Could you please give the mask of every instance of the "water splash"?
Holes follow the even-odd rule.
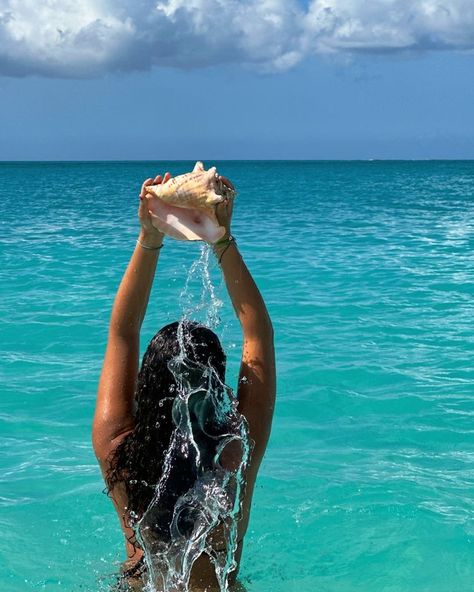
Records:
[[[137,539],[144,550],[147,569],[145,591],[188,592],[192,566],[199,556],[205,553],[213,564],[221,592],[228,592],[229,578],[236,567],[235,554],[238,543],[237,525],[241,507],[245,471],[250,453],[247,421],[237,410],[238,403],[233,391],[221,381],[214,368],[190,360],[185,356],[192,346],[189,333],[184,330],[187,321],[204,311],[207,327],[216,328],[220,322],[219,311],[223,303],[216,295],[209,271],[209,247],[203,247],[198,260],[191,266],[180,300],[183,313],[178,329],[179,354],[169,362],[168,366],[176,381],[177,392],[172,409],[172,418],[175,428],[165,457],[163,472],[150,505],[136,526]],[[201,283],[200,301],[194,303],[189,284],[197,278]]]

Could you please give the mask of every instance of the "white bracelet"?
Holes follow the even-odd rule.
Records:
[[[138,239],[137,240],[137,244],[139,244],[143,249],[148,250],[155,251],[160,250],[163,246],[163,242],[160,246],[156,247],[151,247],[144,244]]]

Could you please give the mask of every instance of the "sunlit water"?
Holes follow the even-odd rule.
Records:
[[[472,592],[474,588],[474,373],[472,360],[474,349],[474,162],[367,163],[214,162],[238,187],[233,234],[268,303],[277,338],[278,398],[270,445],[259,475],[240,575],[250,592],[357,592]],[[90,427],[112,300],[135,242],[137,197],[141,180],[158,172],[184,173],[192,163],[0,164],[0,218],[1,426],[0,518],[3,534],[0,544],[0,589],[13,592],[35,590],[106,591],[124,558],[123,539],[111,502],[102,493],[103,483],[90,445]],[[142,351],[157,329],[191,311],[216,328],[228,355],[227,384],[235,387],[242,339],[216,265],[211,260],[209,274],[216,306],[208,313],[209,290],[198,245],[168,241],[163,249],[143,331]],[[194,262],[198,272],[186,278]]]

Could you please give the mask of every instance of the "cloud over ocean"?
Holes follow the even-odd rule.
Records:
[[[474,50],[474,3],[470,0],[384,0],[373,2],[362,0],[314,0],[303,4],[294,0],[171,0],[159,2],[155,0],[50,0],[43,4],[36,0],[0,0],[0,75],[19,77],[33,75],[51,77],[82,78],[97,77],[109,72],[146,70],[158,65],[190,69],[228,63],[240,63],[249,67],[270,71],[287,70],[311,55],[338,53],[348,54],[423,51]]]

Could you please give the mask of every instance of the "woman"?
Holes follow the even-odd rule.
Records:
[[[147,186],[167,182],[171,176],[167,174],[148,179],[142,185],[138,215],[141,227],[136,246],[117,293],[111,316],[107,346],[98,388],[96,409],[93,426],[93,445],[111,498],[116,509],[125,538],[127,559],[124,577],[137,590],[145,580],[146,564],[144,560],[143,539],[137,540],[132,526],[142,519],[155,494],[155,487],[163,476],[165,459],[176,422],[173,416],[173,402],[178,386],[169,364],[182,349],[184,329],[185,358],[196,369],[210,368],[222,385],[225,377],[225,357],[217,337],[212,331],[195,323],[169,325],[158,332],[147,349],[139,373],[138,365],[140,330],[145,314],[164,235],[153,227],[147,204]],[[218,205],[217,216],[227,233],[213,248],[224,276],[227,289],[243,332],[243,347],[237,394],[237,411],[244,417],[252,445],[249,459],[244,468],[244,482],[234,548],[235,568],[231,575],[231,583],[235,581],[242,552],[243,538],[247,530],[253,490],[259,466],[265,451],[270,432],[275,398],[275,365],[272,324],[262,297],[239,252],[231,233],[232,199]],[[168,516],[165,509],[155,515],[153,521],[156,537],[169,535],[170,521],[169,510],[194,477],[184,469],[185,463],[168,484]],[[208,552],[200,555],[193,563],[189,583],[189,590],[219,590],[215,567]],[[215,528],[211,540],[217,555],[226,543],[226,537]],[[221,177],[222,182],[232,186],[227,179]],[[227,461],[232,464],[232,450]],[[213,413],[201,408],[200,413]],[[184,456],[175,463],[184,462]]]

